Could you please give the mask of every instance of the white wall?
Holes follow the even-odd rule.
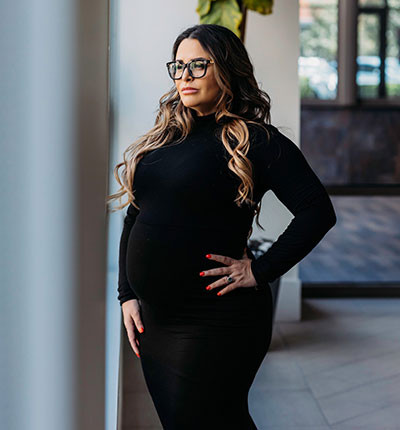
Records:
[[[115,87],[113,95],[115,102],[112,107],[114,119],[114,136],[117,140],[121,153],[127,146],[141,134],[147,132],[153,125],[160,98],[165,93],[174,85],[168,75],[165,63],[170,60],[173,42],[179,33],[186,28],[199,22],[195,10],[197,6],[197,0],[180,1],[176,0],[166,1],[158,0],[149,2],[126,0],[119,1],[118,28],[114,28],[115,36],[118,41],[115,45],[117,52],[112,66],[115,70]]]

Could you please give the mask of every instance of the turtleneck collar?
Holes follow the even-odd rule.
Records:
[[[197,111],[194,111],[192,115],[194,120],[195,127],[197,128],[198,126],[203,127],[203,126],[216,125],[215,112],[205,115],[202,116],[198,115]]]

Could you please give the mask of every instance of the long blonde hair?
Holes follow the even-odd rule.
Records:
[[[221,125],[221,140],[226,150],[231,156],[228,162],[228,168],[241,179],[235,202],[238,206],[247,204],[253,207],[257,225],[263,229],[259,221],[261,200],[257,205],[253,199],[254,184],[252,163],[246,156],[250,147],[250,135],[247,123],[262,127],[269,137],[268,128],[264,125],[270,124],[270,96],[259,88],[255,79],[253,68],[243,43],[233,32],[225,27],[214,24],[199,24],[189,28],[178,36],[173,47],[172,56],[174,60],[180,43],[185,38],[197,39],[215,63],[215,78],[221,90],[221,94],[216,104],[215,117],[217,124]],[[121,197],[127,194],[127,202],[115,207],[112,211],[119,210],[130,204],[140,209],[135,201],[134,188],[134,177],[137,164],[146,153],[171,143],[178,144],[189,135],[194,125],[194,119],[191,109],[184,106],[175,86],[160,98],[158,111],[153,128],[129,145],[123,154],[123,161],[115,166],[113,173],[121,188],[115,193],[106,197],[108,202],[117,199],[121,202]],[[120,167],[124,167],[120,178],[119,173]],[[247,236],[251,237],[252,227]]]

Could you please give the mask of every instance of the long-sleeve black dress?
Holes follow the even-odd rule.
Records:
[[[218,254],[240,259],[247,244],[247,235],[253,222],[254,210],[248,206],[238,207],[234,202],[240,180],[228,167],[229,155],[218,137],[220,126],[216,123],[214,113],[202,117],[195,115],[195,127],[187,138],[179,144],[172,143],[146,154],[138,164],[134,180],[139,212],[131,203],[128,207],[120,242],[118,298],[121,304],[130,299],[139,298],[144,333],[137,332],[142,367],[147,386],[164,429],[171,430],[221,429],[244,430],[257,429],[248,411],[248,393],[257,371],[269,348],[272,331],[272,298],[269,283],[285,273],[311,251],[336,222],[336,215],[327,192],[298,147],[273,125],[267,125],[271,138],[260,127],[249,124],[251,146],[247,156],[253,164],[254,198],[257,203],[270,189],[294,216],[287,228],[260,258],[252,257],[251,268],[259,288],[241,287],[221,296],[216,293],[226,286],[207,291],[205,287],[222,276],[199,276],[200,271],[222,266],[217,262],[206,258],[206,253]]]

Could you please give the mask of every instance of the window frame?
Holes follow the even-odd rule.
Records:
[[[381,62],[381,80],[379,88],[379,97],[375,98],[365,99],[360,98],[358,87],[356,81],[358,49],[358,19],[361,14],[380,14],[382,23],[380,31],[380,49],[379,56],[386,58],[387,42],[385,36],[388,21],[387,16],[391,8],[385,0],[385,5],[381,7],[377,6],[360,6],[358,0],[338,0],[338,14],[337,18],[338,26],[337,51],[337,64],[338,82],[336,98],[327,100],[314,98],[300,97],[301,106],[322,106],[331,107],[350,106],[360,108],[380,107],[385,108],[389,106],[400,106],[400,96],[387,98],[380,95],[386,94],[385,77],[385,62]]]

